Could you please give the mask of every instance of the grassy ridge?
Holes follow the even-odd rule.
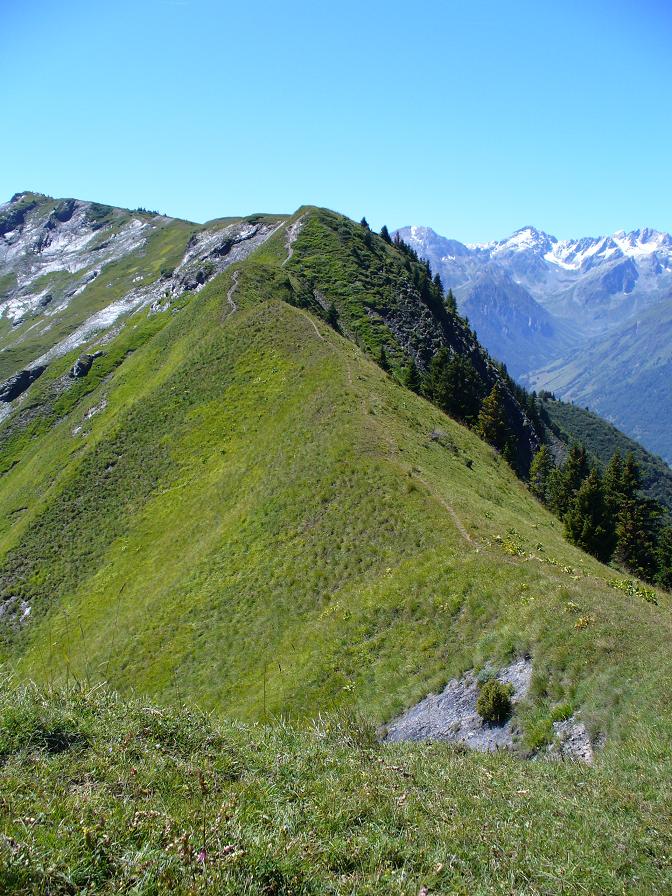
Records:
[[[310,312],[327,276],[351,334],[375,351],[379,324],[356,326],[361,284],[350,287],[352,259],[320,260],[314,240],[328,218],[321,212],[286,265],[285,230],[172,311],[129,319],[86,378],[58,388],[73,358],[57,360],[34,386],[31,410],[0,443],[0,584],[2,598],[19,597],[32,607],[28,625],[4,628],[2,656],[10,675],[0,682],[0,893],[408,893],[497,894],[663,893],[672,889],[670,596],[612,587],[614,572],[564,542],[561,524],[536,502],[501,457],[466,429],[383,373],[358,346]],[[607,737],[592,769],[570,763],[524,762],[511,755],[478,755],[444,745],[379,745],[373,728],[467,669],[504,661],[530,653],[534,671],[529,698],[516,710],[524,752],[544,748],[556,719],[578,711],[593,735]],[[18,688],[28,678],[42,686]]]
[[[32,607],[31,623],[6,641],[5,656],[22,676],[87,681],[106,679],[125,691],[135,686],[165,702],[186,700],[244,720],[274,714],[297,718],[346,706],[359,707],[379,723],[465,669],[530,651],[535,665],[532,699],[521,711],[527,747],[547,740],[557,706],[581,707],[593,731],[628,736],[614,721],[615,711],[647,715],[647,695],[669,671],[670,600],[662,595],[657,606],[609,587],[610,572],[564,542],[560,524],[542,509],[492,449],[422,399],[401,388],[348,341],[300,307],[292,272],[284,268],[284,232],[280,232],[239,268],[234,314],[225,298],[234,281],[232,270],[214,281],[176,315],[167,315],[105,379],[24,444],[0,489],[1,518],[13,521],[0,535],[2,594],[24,598]],[[113,355],[140,325],[130,321],[109,350]],[[108,405],[88,421],[86,415],[105,398]]]
[[[143,700],[123,700],[105,689],[57,691],[19,690],[6,681],[0,693],[0,889],[4,893],[70,893],[416,894],[422,889],[457,896],[571,894],[662,894],[671,885],[670,752],[655,726],[637,748],[590,769],[573,764],[522,763],[505,754],[476,755],[441,744],[380,746],[366,725],[347,718],[329,717],[312,726],[214,724],[203,715],[159,708]]]

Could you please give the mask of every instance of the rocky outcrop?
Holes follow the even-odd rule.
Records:
[[[0,386],[0,401],[7,403],[12,401],[21,395],[46,369],[46,365],[43,365],[20,371],[11,377]]]
[[[102,354],[101,352],[97,352],[94,354],[84,354],[79,357],[69,372],[72,378],[78,378],[85,377],[89,372],[93,364],[94,360]]]
[[[479,691],[478,680],[473,672],[467,672],[462,678],[450,680],[440,695],[431,694],[389,724],[386,730],[384,739],[388,741],[403,741],[438,740],[464,744],[473,749],[486,752],[501,749],[510,749],[514,746],[516,732],[515,715],[501,725],[488,724],[475,711]],[[528,693],[533,665],[528,658],[521,658],[497,673],[496,679],[513,687],[512,702],[514,708]]]
[[[573,716],[568,719],[553,723],[554,739],[548,750],[549,758],[563,760],[568,759],[582,762],[591,765],[594,760],[594,751],[592,741],[584,724]]]
[[[9,205],[0,215],[0,236],[4,236],[21,228],[24,224],[28,213],[37,206],[37,200],[30,200],[24,199],[25,194],[16,194]]]
[[[7,624],[13,628],[17,628],[22,626],[28,622],[31,612],[31,607],[26,601],[16,596],[12,596],[3,601],[0,601],[0,627]]]
[[[512,687],[513,715],[501,725],[486,723],[477,712],[476,707],[479,691],[479,679],[471,670],[458,679],[451,679],[440,695],[431,694],[387,725],[382,737],[387,742],[433,740],[463,744],[472,749],[484,752],[515,748],[519,734],[515,720],[515,706],[528,695],[532,672],[532,661],[528,658],[521,658],[497,672],[496,679]],[[569,760],[592,764],[594,760],[594,747],[586,727],[575,715],[567,719],[553,723],[553,741],[548,747],[527,756],[533,759],[545,758],[556,761]]]
[[[141,271],[119,289],[113,283],[107,304],[101,307],[98,293],[87,315],[87,291],[95,279],[106,274],[110,265],[145,249],[152,236],[162,229],[183,226],[169,218],[71,199],[58,201],[39,194],[22,193],[0,207],[0,272],[6,285],[0,298],[0,315],[17,328],[16,343],[8,339],[7,349],[26,339],[23,325],[30,321],[30,344],[41,345],[41,353],[26,357],[24,351],[22,366],[35,370],[87,343],[94,335],[103,338],[124,317],[145,307],[154,311],[164,310],[186,292],[197,292],[228,266],[245,258],[273,232],[279,223],[271,220],[241,221],[226,226],[194,227],[194,233],[178,263],[161,269],[159,277]],[[10,402],[28,387],[32,375],[22,370],[2,387],[0,401]],[[91,364],[83,354],[69,373],[75,378],[87,375]],[[69,318],[66,337],[60,324],[64,314]],[[73,314],[72,302],[82,295]]]
[[[59,221],[57,222],[65,223],[71,219],[74,213],[76,206],[76,201],[73,199],[66,199],[60,203],[53,212],[50,220]]]

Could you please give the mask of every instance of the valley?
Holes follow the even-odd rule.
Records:
[[[561,241],[528,225],[504,240],[468,246],[440,236],[427,227],[403,227],[398,233],[440,274],[445,286],[454,291],[461,312],[467,315],[487,350],[506,363],[513,376],[530,389],[555,393],[558,398],[588,407],[668,462],[672,461],[668,380],[669,354],[669,319],[672,307],[672,236],[648,228],[606,237]]]

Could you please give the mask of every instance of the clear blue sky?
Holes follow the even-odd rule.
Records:
[[[205,0],[0,0],[0,92],[3,126],[0,141],[0,200],[23,188],[134,207],[142,206],[195,220],[254,211],[289,211],[304,203],[329,206],[359,219],[364,213],[374,227],[423,223],[466,242],[501,237],[529,222],[562,238],[649,226],[672,231],[672,6],[668,0],[565,2],[491,2],[342,0],[336,3]]]

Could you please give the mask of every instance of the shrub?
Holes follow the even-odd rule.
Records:
[[[485,721],[501,725],[511,713],[512,706],[510,697],[513,693],[513,686],[509,684],[504,684],[495,679],[490,679],[481,686],[476,706],[477,712]]]

